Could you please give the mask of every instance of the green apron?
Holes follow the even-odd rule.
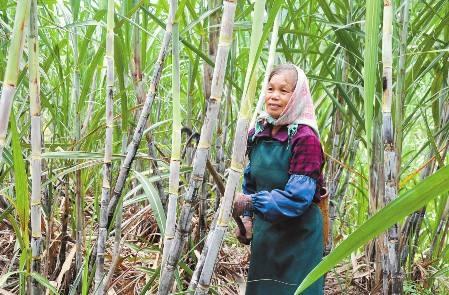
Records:
[[[256,214],[253,226],[253,237],[251,245],[251,256],[246,295],[292,295],[308,273],[321,261],[323,252],[322,219],[321,212],[316,204],[312,203],[309,209],[304,212],[300,217],[276,223],[266,222]],[[250,154],[250,180],[255,186],[257,192],[266,190],[270,191],[274,189],[284,189],[289,177],[289,170],[291,155],[291,150],[286,143],[274,140],[266,140],[260,139],[252,146]],[[301,294],[310,295],[323,295],[323,279],[321,278]]]

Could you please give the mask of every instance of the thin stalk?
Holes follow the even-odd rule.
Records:
[[[253,114],[249,128],[253,128],[255,125],[256,119],[262,108],[265,98],[265,93],[268,83],[269,75],[273,67],[274,63],[276,59],[276,51],[278,40],[278,35],[279,29],[281,22],[281,10],[279,10],[274,21],[274,23],[271,36],[271,40],[269,49],[269,53],[267,63],[266,70],[260,94],[257,103],[256,108]]]
[[[325,255],[329,254],[333,246],[333,225],[336,218],[337,208],[336,204],[341,200],[335,200],[340,177],[339,167],[330,157],[327,163],[327,171],[328,179],[327,179],[329,194],[329,231],[324,251],[325,251]],[[341,112],[339,108],[335,107],[335,110],[332,119],[331,135],[332,139],[332,149],[331,153],[333,159],[337,159],[341,158],[341,146],[345,140],[342,140],[343,120]],[[347,65],[348,60],[346,51],[343,54],[343,61],[340,66],[342,81],[347,81],[348,76]],[[337,89],[337,98],[340,104],[344,100],[338,88]]]
[[[6,143],[6,137],[9,119],[11,111],[13,99],[16,91],[17,84],[19,73],[19,67],[23,51],[23,47],[25,36],[24,30],[27,24],[30,10],[30,0],[18,0],[17,3],[13,29],[11,38],[11,42],[8,53],[2,91],[0,99],[0,165],[3,160],[3,150]]]
[[[73,149],[77,150],[79,147],[79,143],[81,132],[81,126],[80,111],[79,107],[80,103],[80,76],[79,61],[77,27],[75,26],[70,29],[69,34],[70,39],[73,52],[73,64],[74,68],[72,76],[72,106],[75,113],[74,124],[73,139],[75,144]],[[75,173],[75,237],[76,241],[75,268],[75,273],[79,274],[82,266],[83,236],[83,203],[81,189],[82,189],[81,176],[81,170],[77,170]],[[58,0],[57,5],[63,15],[64,19],[66,25],[73,23],[75,20],[74,15],[69,15],[62,1]]]
[[[101,74],[101,69],[97,69],[99,70],[96,70],[93,76],[92,83],[91,92],[89,96],[89,99],[87,109],[81,129],[81,136],[83,137],[85,136],[89,126],[89,122],[91,121],[94,110],[95,102],[95,92],[97,85],[97,76],[100,71]]]
[[[133,33],[133,47],[132,70],[132,74],[136,96],[139,104],[143,104],[145,101],[145,94],[143,77],[142,66],[142,53],[145,54],[143,45],[141,43],[140,29],[138,26],[134,26]],[[148,156],[152,159],[151,164],[153,170],[153,174],[159,176],[159,179],[161,174],[159,168],[156,158],[156,150],[154,146],[154,141],[150,131],[145,134],[146,142],[147,140]],[[163,205],[165,206],[166,202],[166,197],[164,193],[162,181],[158,179],[155,183],[160,197]],[[136,12],[135,17],[135,23],[139,25],[139,14],[140,13]],[[140,110],[136,112],[136,118],[140,117]],[[147,122],[146,128],[149,128],[149,123]]]
[[[179,37],[178,24],[175,18],[173,20],[172,53],[172,93],[173,99],[172,106],[173,110],[172,141],[172,147],[170,165],[169,188],[169,197],[167,211],[166,229],[165,230],[162,265],[164,265],[170,249],[171,243],[175,234],[176,216],[176,212],[178,197],[180,173],[181,147],[181,119],[180,96],[180,75],[179,52]],[[175,12],[177,9],[177,0],[171,0],[171,4]]]
[[[205,243],[199,259],[198,260],[190,281],[188,289],[189,291],[193,291],[197,289],[198,283],[206,258],[209,249],[214,235],[214,231],[210,230],[207,235]],[[217,220],[219,215],[219,211],[217,210],[214,215],[213,219],[211,223],[211,229],[215,228]]]
[[[394,132],[391,112],[392,110],[392,76],[393,72],[392,47],[392,42],[393,24],[392,19],[393,13],[392,2],[389,0],[384,0],[383,23],[382,53],[383,71],[383,80],[384,88],[382,104],[383,130],[382,141],[384,145],[384,187],[385,185],[384,203],[387,204],[393,201],[397,196],[398,180],[397,155],[394,140]],[[389,293],[389,288],[391,288],[391,294],[395,295],[403,293],[403,284],[400,266],[399,251],[399,224],[394,224],[387,232],[383,257],[385,259],[384,264],[387,268],[389,284],[384,284],[384,294]]]
[[[106,124],[105,149],[103,163],[103,178],[101,204],[100,212],[99,225],[96,262],[95,285],[94,292],[101,295],[105,293],[104,276],[104,263],[105,247],[107,236],[107,227],[108,219],[107,212],[110,196],[112,171],[113,133],[113,109],[114,87],[114,8],[114,0],[108,0],[107,21],[106,50],[105,58],[106,62]]]
[[[41,274],[41,243],[42,239],[41,226],[41,203],[42,185],[41,181],[42,173],[42,160],[41,151],[42,147],[41,126],[40,84],[39,65],[39,56],[38,29],[38,21],[37,0],[32,0],[30,7],[29,47],[30,97],[31,133],[31,174],[32,180],[31,209],[31,246],[32,256],[31,271]],[[31,294],[42,294],[41,285],[32,277]]]
[[[402,0],[401,2],[402,8],[400,20],[402,26],[400,34],[399,47],[399,60],[397,77],[396,86],[396,90],[395,101],[393,102],[393,106],[395,110],[394,122],[395,130],[394,139],[398,157],[397,164],[399,168],[401,162],[402,148],[402,125],[403,119],[404,103],[406,95],[405,89],[406,75],[406,61],[407,43],[409,23],[410,0]]]
[[[68,237],[67,233],[69,216],[70,212],[70,205],[68,184],[69,180],[67,175],[61,182],[61,198],[63,201],[63,210],[61,214],[61,243],[59,249],[57,264],[52,274],[52,278],[55,279],[58,275],[64,263],[66,258],[66,254]]]
[[[234,24],[234,20],[236,5],[236,0],[224,1],[224,6],[218,48],[211,89],[211,95],[209,99],[206,115],[202,128],[199,142],[193,163],[193,170],[190,178],[188,190],[184,198],[184,203],[180,213],[180,217],[169,255],[160,280],[158,294],[165,295],[169,293],[173,284],[174,278],[174,271],[191,228],[193,212],[193,205],[196,200],[198,191],[202,183],[211,142],[213,130],[216,123],[218,113],[222,94],[228,55],[231,43]]]
[[[232,205],[237,187],[239,184],[245,163],[245,159],[247,143],[247,136],[251,118],[251,107],[255,96],[257,84],[257,48],[261,41],[263,29],[261,25],[263,19],[265,8],[265,0],[255,1],[254,10],[254,14],[251,35],[249,58],[249,62],[245,78],[245,85],[236,127],[231,163],[223,199],[220,205],[219,214],[208,249],[195,294],[207,294],[210,286],[210,283],[217,258],[231,217]]]
[[[121,166],[119,174],[112,195],[108,208],[108,225],[112,220],[116,206],[121,195],[132,164],[134,160],[149,116],[159,82],[160,80],[163,67],[167,53],[172,33],[172,23],[171,19],[175,16],[172,8],[170,8],[169,17],[167,22],[166,29],[159,54],[153,70],[153,78],[141,113],[131,141],[127,147],[126,157]]]

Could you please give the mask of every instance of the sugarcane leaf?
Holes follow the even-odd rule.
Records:
[[[162,236],[163,237],[165,233],[166,218],[164,210],[161,201],[160,197],[157,191],[154,187],[152,183],[142,174],[134,170],[135,176],[142,186],[147,196],[151,206],[155,218],[156,218],[158,226]]]
[[[405,217],[410,214],[426,205],[427,203],[435,198],[448,192],[449,188],[447,184],[449,181],[449,166],[445,166],[432,175],[419,183],[412,189],[402,194],[370,218],[350,235],[316,266],[307,276],[296,290],[295,294],[300,294],[315,281],[331,269],[339,262],[370,240],[374,238]]]
[[[420,111],[425,124],[426,129],[426,133],[431,147],[439,165],[444,167],[444,163],[443,159],[442,159],[436,143],[435,141],[435,137],[433,135],[431,129],[430,131],[429,123],[427,119],[426,115],[422,109],[421,107],[420,110]]]
[[[15,271],[13,272],[8,272],[0,276],[0,288],[2,288],[5,284],[7,282],[8,278],[15,274],[19,273],[19,271]]]
[[[80,6],[80,2],[82,1],[76,0],[71,0],[72,12],[72,16],[74,20],[78,19],[78,17]]]
[[[29,195],[28,180],[26,172],[25,163],[22,154],[22,148],[20,142],[19,133],[17,129],[15,116],[13,111],[11,117],[12,147],[13,158],[14,166],[14,186],[16,197],[16,208],[19,219],[20,226],[23,234],[24,233],[25,247],[28,247],[28,225],[30,220],[29,211],[30,206],[29,203]]]
[[[48,290],[53,294],[59,294],[55,287],[48,281],[48,279],[38,273],[34,272],[31,272],[30,275],[38,282],[44,287]]]
[[[381,10],[381,5],[380,1],[374,0],[368,0],[366,3],[366,26],[365,41],[364,66],[364,96],[365,118],[365,126],[367,147],[369,151],[372,149],[373,123],[374,119],[374,102],[376,94],[376,87],[379,71],[378,72],[379,30]]]

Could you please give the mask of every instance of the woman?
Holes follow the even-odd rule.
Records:
[[[236,228],[237,237],[242,243],[251,239],[251,256],[246,295],[293,294],[306,275],[320,262],[323,252],[322,217],[316,202],[320,200],[319,192],[322,185],[322,168],[324,160],[312,101],[306,76],[302,70],[291,64],[284,64],[275,68],[270,74],[265,100],[266,112],[260,115],[253,130],[249,131],[248,144],[249,163],[244,172],[243,194],[238,194],[234,203],[234,214],[241,216],[246,229],[245,236]],[[302,294],[313,295],[323,294],[323,280],[319,279]]]

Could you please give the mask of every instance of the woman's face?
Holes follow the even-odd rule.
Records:
[[[272,76],[268,84],[266,93],[265,98],[265,104],[266,110],[269,115],[275,119],[278,119],[286,107],[289,100],[292,95],[295,88],[296,80],[296,73],[292,71],[284,71],[279,73]]]

